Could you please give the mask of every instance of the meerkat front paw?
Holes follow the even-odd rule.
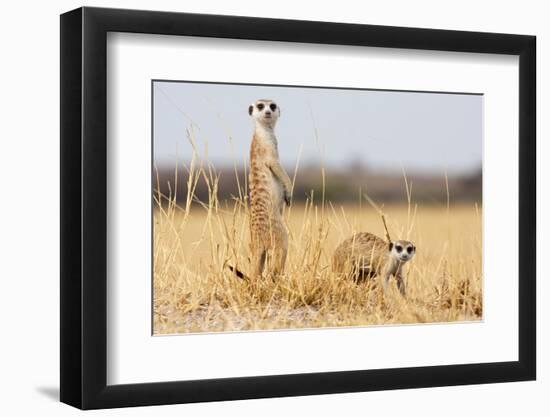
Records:
[[[291,195],[290,191],[285,190],[284,195],[284,200],[287,206],[290,206],[291,200]]]

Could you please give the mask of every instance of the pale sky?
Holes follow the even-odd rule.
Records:
[[[186,138],[186,130],[193,128],[196,133],[198,144],[202,150],[208,142],[208,157],[216,165],[227,165],[236,160],[242,163],[247,157],[254,124],[248,114],[248,106],[259,98],[272,99],[280,106],[281,114],[276,130],[279,146],[280,159],[285,166],[293,167],[301,151],[301,164],[324,161],[327,166],[340,167],[352,161],[359,162],[372,169],[414,172],[440,175],[446,172],[450,174],[467,174],[480,168],[482,159],[482,118],[483,97],[479,95],[311,88],[280,87],[155,81],[153,90],[154,116],[154,152],[157,165],[174,165],[177,154],[181,160],[188,161],[191,155],[191,147]]]

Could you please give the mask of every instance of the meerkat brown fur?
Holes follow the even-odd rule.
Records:
[[[416,248],[412,242],[405,240],[387,241],[373,234],[366,232],[358,233],[343,241],[336,249],[333,256],[332,267],[334,272],[347,275],[358,281],[376,276],[381,276],[384,292],[386,292],[390,277],[394,276],[399,290],[404,297],[406,293],[405,282],[402,270],[403,266],[415,256]]]
[[[280,110],[277,104],[271,100],[258,100],[253,104],[249,106],[249,114],[255,122],[254,132],[250,149],[250,168],[249,177],[250,199],[250,218],[252,277],[257,278],[261,277],[267,264],[269,267],[268,274],[275,276],[283,272],[287,254],[288,240],[287,232],[283,220],[283,208],[284,204],[290,205],[291,191],[291,180],[281,165],[279,159],[277,138],[274,129],[277,121],[280,116]]]

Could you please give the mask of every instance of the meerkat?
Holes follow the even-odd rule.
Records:
[[[253,278],[260,278],[264,272],[265,265],[269,265],[269,271],[265,272],[275,277],[283,272],[287,254],[288,242],[287,232],[283,220],[283,210],[284,204],[290,205],[291,193],[291,180],[280,163],[278,149],[278,144],[274,128],[280,116],[280,107],[271,100],[262,99],[249,106],[248,112],[254,121],[255,126],[250,151],[249,187],[250,191],[250,255]],[[249,278],[235,268],[229,267],[241,278]]]
[[[405,240],[387,241],[373,234],[366,232],[358,233],[343,241],[335,250],[332,261],[332,268],[334,272],[347,275],[358,281],[377,276],[381,277],[384,292],[386,292],[390,277],[394,276],[400,293],[405,297],[406,293],[405,282],[402,267],[413,258],[416,252],[416,247],[412,242]]]

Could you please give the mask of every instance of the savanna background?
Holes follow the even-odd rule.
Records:
[[[153,85],[154,157],[153,180],[154,334],[324,327],[481,320],[482,310],[482,95],[279,87],[155,81]],[[281,117],[276,128],[281,161],[293,181],[293,204],[284,211],[289,234],[289,249],[285,274],[275,281],[265,280],[255,287],[237,278],[227,269],[228,264],[248,270],[248,224],[247,185],[248,151],[253,128],[246,107],[258,98],[272,98],[281,108]],[[330,262],[333,250],[344,239],[357,231],[368,231],[384,237],[382,214],[386,217],[391,238],[413,240],[418,252],[406,268],[408,295],[404,300],[393,285],[385,297],[375,282],[360,285],[331,273]]]

